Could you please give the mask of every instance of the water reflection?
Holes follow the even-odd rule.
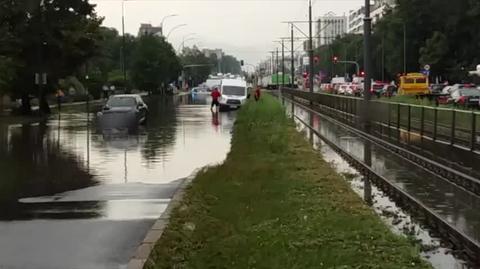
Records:
[[[143,183],[166,184],[189,175],[196,169],[206,165],[220,162],[225,158],[230,146],[230,135],[236,112],[211,114],[207,106],[208,98],[185,96],[161,98],[155,97],[146,99],[150,109],[149,124],[140,130],[138,134],[106,133],[96,128],[93,111],[100,106],[81,107],[55,115],[50,120],[34,124],[12,125],[0,124],[0,168],[2,172],[0,179],[0,202],[2,218],[13,218],[28,215],[28,209],[17,203],[18,199],[27,197],[46,196],[84,188],[98,184]]]
[[[48,139],[49,128],[46,122],[42,122],[38,124],[27,124],[11,126],[4,126],[0,125],[1,135],[3,144],[0,148],[0,169],[2,173],[0,181],[0,200],[2,205],[16,201],[20,197],[52,194],[72,189],[86,187],[95,184],[93,176],[89,174],[81,159],[60,147],[57,141]]]

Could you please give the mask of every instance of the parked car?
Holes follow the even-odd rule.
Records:
[[[454,104],[456,105],[468,107],[477,107],[479,106],[480,98],[480,90],[474,87],[465,88],[467,87],[463,88],[455,89],[455,90],[451,92],[451,100],[452,98]]]
[[[100,112],[97,113],[97,117],[98,125],[101,130],[110,129],[123,129],[134,130],[141,124],[146,124],[148,112],[148,107],[143,100],[140,95],[132,94],[128,94],[126,95],[115,95],[110,97],[105,105]]]
[[[382,82],[376,81],[374,82],[372,82],[371,91],[372,94],[377,96],[378,97],[383,96],[385,92],[384,91],[385,87],[387,84]]]
[[[340,84],[339,86],[338,84],[337,94],[343,95],[347,95],[351,94],[351,87],[350,89],[349,84]]]
[[[442,91],[442,94],[450,94],[454,91],[458,89],[469,88],[473,88],[476,86],[472,84],[455,84],[453,85],[444,87]]]
[[[430,86],[430,90],[431,94],[442,94],[443,89],[448,86],[444,84],[431,84]]]

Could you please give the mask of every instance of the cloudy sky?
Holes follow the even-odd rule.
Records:
[[[272,41],[282,37],[289,36],[289,29],[287,24],[282,24],[281,21],[296,20],[302,21],[308,19],[308,0],[156,0],[125,0],[125,28],[127,33],[137,34],[140,23],[150,23],[154,25],[159,25],[163,17],[170,14],[178,14],[179,16],[170,18],[165,21],[165,33],[179,24],[188,24],[172,33],[169,40],[177,49],[185,35],[194,33],[195,40],[190,40],[185,44],[190,46],[195,44],[202,48],[221,48],[228,53],[251,64],[255,64],[268,57],[268,52],[280,46]],[[313,0],[313,14],[314,18],[322,15],[330,11],[340,14],[348,14],[349,10],[357,8],[362,5],[363,0]],[[121,29],[121,0],[89,0],[97,5],[97,11],[99,15],[105,17],[104,25],[110,27]],[[308,24],[298,25],[307,32]]]

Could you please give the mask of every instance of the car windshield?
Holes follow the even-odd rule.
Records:
[[[233,86],[223,86],[223,90],[222,94],[225,95],[241,96],[245,96],[245,87]]]
[[[478,90],[474,88],[463,88],[465,89],[461,89],[460,92],[462,96],[480,96],[480,90]]]
[[[112,97],[114,98],[109,99],[107,103],[107,106],[112,107],[132,107],[136,106],[136,101],[134,97]]]

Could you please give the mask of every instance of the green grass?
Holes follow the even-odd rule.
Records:
[[[146,268],[348,268],[431,268],[419,258],[419,249],[405,238],[392,234],[380,219],[349,187],[348,183],[338,175],[304,139],[295,129],[292,121],[286,117],[281,105],[271,96],[263,96],[260,103],[250,102],[240,112],[235,126],[231,150],[224,164],[209,169],[199,174],[187,190],[183,201],[173,212],[170,223],[146,264]]]

